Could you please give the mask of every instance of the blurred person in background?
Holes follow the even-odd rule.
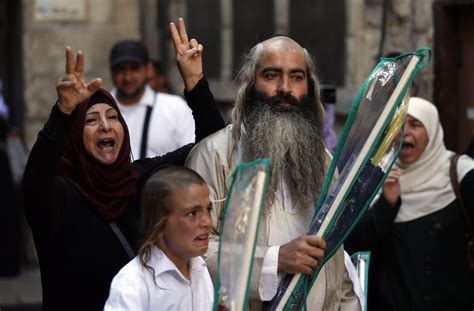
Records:
[[[149,80],[149,84],[152,89],[156,92],[158,92],[172,94],[174,93],[169,83],[167,78],[165,69],[162,63],[158,61],[154,60],[150,62],[151,64],[151,72]]]
[[[323,105],[325,113],[324,114],[324,129],[325,145],[327,149],[334,153],[336,149],[338,140],[336,132],[334,126],[335,126],[336,114],[335,110],[336,100],[336,85],[321,85],[321,101]]]
[[[13,276],[18,274],[20,269],[20,249],[19,208],[16,195],[14,178],[11,167],[11,163],[8,150],[7,141],[9,130],[9,111],[8,107],[4,101],[1,91],[1,79],[0,81],[0,198],[1,202],[0,207],[0,276]]]
[[[137,159],[162,155],[189,143],[193,143],[195,139],[195,126],[192,113],[185,100],[179,96],[154,91],[148,84],[152,71],[152,65],[149,61],[148,51],[142,42],[134,40],[124,40],[116,43],[110,51],[110,68],[114,87],[111,92],[116,100],[129,129],[133,158]]]

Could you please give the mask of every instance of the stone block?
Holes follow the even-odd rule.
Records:
[[[420,0],[416,1],[413,1],[413,10],[415,14],[413,20],[414,30],[418,32],[427,31],[433,27],[433,21],[432,2],[428,0]]]
[[[405,20],[410,18],[412,14],[412,10],[411,5],[412,0],[394,0],[390,1],[390,10],[398,19]]]

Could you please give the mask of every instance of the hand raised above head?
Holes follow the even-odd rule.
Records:
[[[74,59],[74,53],[70,47],[66,47],[66,74],[58,83],[56,87],[58,96],[58,106],[61,111],[66,114],[71,114],[78,105],[89,97],[99,89],[102,83],[102,79],[97,78],[88,83],[85,82],[83,77],[84,67],[84,56],[82,51],[78,51],[75,62]]]
[[[176,59],[178,67],[187,91],[191,91],[198,82],[203,77],[202,56],[203,46],[195,39],[188,40],[188,37],[185,24],[183,18],[178,18],[178,29],[174,23],[170,23],[170,30],[176,54]]]

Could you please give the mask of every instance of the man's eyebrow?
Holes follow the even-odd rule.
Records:
[[[301,73],[305,75],[306,75],[306,70],[305,70],[301,68],[293,68],[289,70],[289,73]]]
[[[282,68],[278,67],[265,67],[267,68],[262,69],[261,73],[272,72],[283,72]]]
[[[279,73],[283,72],[283,69],[280,67],[267,67],[263,69],[262,69],[261,73],[263,74],[267,72],[279,72]],[[290,68],[289,71],[289,73],[301,73],[305,75],[306,75],[306,70],[305,70],[301,68]]]

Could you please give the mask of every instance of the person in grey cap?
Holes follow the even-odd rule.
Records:
[[[195,125],[191,110],[180,96],[153,91],[147,84],[152,71],[147,49],[142,42],[134,40],[124,40],[116,43],[110,53],[110,68],[114,87],[111,92],[116,100],[129,129],[133,159],[158,156],[174,150],[184,145],[194,142],[195,138]]]

